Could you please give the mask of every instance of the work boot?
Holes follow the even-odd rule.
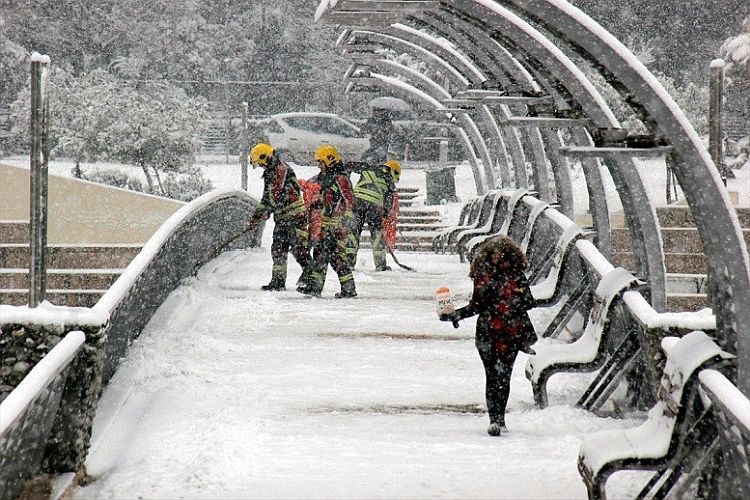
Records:
[[[345,298],[352,298],[357,297],[357,293],[356,290],[342,290],[341,292],[335,293],[334,297],[338,299]]]
[[[282,291],[286,290],[285,285],[286,284],[276,281],[272,280],[266,285],[261,286],[261,290],[266,291]]]
[[[300,286],[296,288],[296,291],[302,294],[317,298],[321,297],[321,292],[314,288],[315,287],[307,286]]]
[[[334,295],[335,298],[352,298],[357,296],[355,285],[353,280],[349,280],[351,281],[346,281],[342,283],[340,292]]]

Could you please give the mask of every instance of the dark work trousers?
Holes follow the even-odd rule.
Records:
[[[287,274],[287,254],[291,252],[295,259],[303,269],[302,277],[307,277],[311,271],[311,259],[309,254],[308,241],[308,234],[304,220],[290,219],[275,222],[271,252],[273,263],[271,283],[281,285],[285,285]]]
[[[358,199],[356,213],[356,226],[355,230],[356,240],[356,246],[352,261],[356,262],[356,256],[359,249],[361,234],[366,222],[370,232],[372,250],[375,268],[378,270],[386,270],[386,250],[382,232],[383,216],[383,209],[370,203],[362,201]]]
[[[505,413],[510,391],[510,382],[513,366],[517,352],[512,355],[512,361],[507,354],[501,357],[494,345],[488,342],[477,342],[476,346],[484,366],[486,378],[485,396],[489,417],[491,423],[504,423]]]
[[[338,276],[342,291],[346,292],[355,291],[355,284],[353,278],[353,274],[349,265],[346,253],[347,236],[346,231],[338,231],[323,229],[323,241],[317,242],[313,250],[313,264],[311,276],[313,291],[319,294],[322,290],[324,285],[328,265],[330,264]]]

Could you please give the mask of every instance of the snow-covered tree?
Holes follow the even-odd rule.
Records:
[[[200,139],[205,118],[206,102],[201,98],[191,98],[181,89],[167,82],[136,82],[122,80],[102,70],[97,70],[77,78],[60,69],[54,69],[49,83],[51,144],[53,154],[73,158],[77,163],[86,160],[111,160],[141,166],[146,177],[149,191],[165,193],[160,181],[160,172],[182,172],[187,170],[200,146]],[[26,124],[29,111],[29,91],[25,89],[12,107],[16,125],[13,132],[19,144],[28,144],[29,132]]]
[[[744,20],[742,24],[742,32],[736,36],[730,38],[723,43],[720,49],[721,57],[726,61],[725,71],[726,76],[732,79],[742,79],[750,81],[750,14]]]

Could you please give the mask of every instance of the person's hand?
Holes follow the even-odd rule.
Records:
[[[451,312],[453,313],[444,313],[439,315],[439,320],[442,321],[451,321],[453,324],[454,328],[458,328],[459,326],[459,319],[455,312]]]

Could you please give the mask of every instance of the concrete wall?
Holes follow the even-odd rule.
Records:
[[[66,177],[49,176],[48,243],[55,244],[145,243],[164,221],[180,208],[185,203],[169,199],[130,191]],[[29,220],[29,169],[0,164],[0,220]]]

